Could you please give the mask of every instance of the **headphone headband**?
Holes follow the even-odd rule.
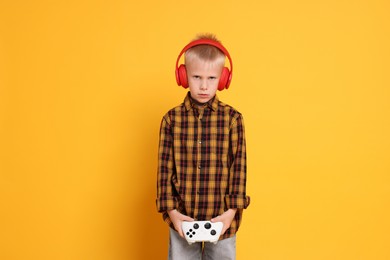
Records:
[[[224,53],[224,55],[228,58],[230,65],[230,72],[232,75],[233,69],[233,65],[232,60],[229,53],[225,47],[223,45],[216,41],[209,39],[201,39],[193,41],[186,45],[180,53],[177,59],[176,64],[176,68],[178,68],[178,64],[182,55],[188,50],[193,47],[200,45],[209,45],[213,46],[217,48]]]

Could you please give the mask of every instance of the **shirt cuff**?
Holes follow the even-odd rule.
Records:
[[[167,196],[165,197],[161,197],[156,199],[156,204],[157,210],[158,212],[162,212],[170,210],[177,209],[178,207],[179,201],[177,197],[171,196]]]
[[[227,208],[230,209],[245,209],[249,206],[250,202],[250,197],[245,195],[226,195],[225,198],[225,203]]]

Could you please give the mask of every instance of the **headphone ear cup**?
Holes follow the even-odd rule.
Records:
[[[184,88],[188,88],[188,84],[187,77],[186,68],[184,64],[181,64],[177,70],[177,72],[176,76],[177,82],[180,87],[180,85]]]
[[[226,67],[225,66],[222,70],[218,87],[219,92],[220,91],[226,88],[226,90],[229,86],[230,76],[230,72],[228,68]]]

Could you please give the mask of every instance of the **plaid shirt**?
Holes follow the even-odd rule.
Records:
[[[156,204],[158,211],[163,213],[164,220],[173,228],[174,227],[166,211],[174,209],[197,220],[208,220],[221,214],[230,208],[238,210],[230,227],[220,239],[231,237],[237,232],[242,218],[242,211],[249,205],[250,199],[246,194],[246,153],[244,127],[242,115],[232,107],[219,101],[217,95],[204,106],[198,105],[193,101],[189,92],[183,103],[169,111],[163,118],[161,123],[158,159],[157,194]]]

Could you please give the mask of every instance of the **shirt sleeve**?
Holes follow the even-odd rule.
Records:
[[[250,197],[246,195],[246,145],[244,125],[243,119],[240,113],[232,122],[230,132],[230,149],[229,153],[230,157],[229,180],[229,193],[225,197],[225,203],[227,208],[233,208],[240,209],[247,208],[250,203]]]
[[[162,120],[160,127],[159,145],[158,154],[158,161],[157,184],[157,195],[156,204],[158,212],[162,212],[173,209],[177,208],[178,200],[174,193],[174,189],[172,186],[172,177],[174,173],[173,150],[173,141],[171,127],[169,123],[169,119],[166,115]]]

